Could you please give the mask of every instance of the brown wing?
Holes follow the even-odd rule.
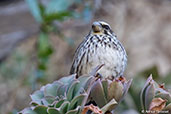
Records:
[[[78,73],[77,72],[77,70],[81,61],[82,58],[85,53],[83,50],[84,43],[85,43],[87,39],[85,39],[85,40],[81,42],[81,43],[76,50],[74,56],[73,62],[70,70],[70,74]]]

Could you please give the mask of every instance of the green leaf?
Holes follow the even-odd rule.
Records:
[[[129,90],[129,92],[131,95],[135,103],[136,104],[141,104],[140,95],[140,91],[141,91],[143,87],[145,82],[146,82],[146,79],[145,78],[140,76],[136,76],[133,80],[131,86]],[[142,105],[136,105],[137,111],[138,110],[142,110],[143,109]]]
[[[148,86],[147,87],[145,91],[145,109],[149,109],[150,104],[152,100],[154,97],[155,93],[155,89],[153,83],[152,83]]]
[[[66,77],[62,77],[64,78],[59,79],[59,82],[61,82],[66,85],[70,83],[73,79],[77,79],[75,78],[76,76],[76,74],[71,75]]]
[[[59,12],[66,11],[69,7],[71,5],[75,2],[73,1],[77,1],[75,0],[51,0],[47,6],[46,13],[46,14],[50,14],[55,12]]]
[[[47,69],[47,67],[45,63],[43,62],[39,62],[38,67],[39,70],[43,70],[43,71]]]
[[[116,106],[118,103],[114,100],[116,99],[112,99],[111,101],[106,104],[106,105],[101,108],[101,109],[103,113],[104,114],[108,111],[112,111]]]
[[[123,95],[124,89],[123,84],[119,81],[113,81],[109,84],[108,89],[108,95],[107,100],[109,101],[114,98],[117,102],[119,102]]]
[[[42,104],[41,100],[37,100],[39,101],[31,101],[30,104],[32,106],[42,105]]]
[[[42,17],[44,22],[44,20],[45,12],[46,8],[40,1],[39,3],[40,14]]]
[[[44,96],[57,96],[57,92],[58,86],[54,84],[47,84],[44,89]]]
[[[31,95],[30,96],[33,101],[42,99],[44,96],[43,92],[39,90],[36,91]]]
[[[38,42],[38,56],[41,58],[45,58],[52,54],[53,51],[51,46],[49,42],[48,35],[46,33],[42,32],[41,31],[40,36]],[[47,59],[42,59],[42,62],[45,60]]]
[[[18,113],[19,114],[38,114],[35,112],[30,108],[25,108],[25,109]]]
[[[61,85],[57,90],[57,96],[65,96],[66,95],[66,91],[68,87],[67,85]]]
[[[71,104],[67,101],[65,101],[60,107],[60,112],[63,114],[65,114],[68,110],[69,104]]]
[[[60,112],[58,109],[54,108],[48,108],[48,114],[63,114],[61,113]]]
[[[109,81],[111,80],[102,80],[102,85],[104,90],[105,96],[106,99],[108,95],[108,89]]]
[[[145,105],[145,92],[150,83],[153,79],[152,80],[152,75],[150,75],[146,81],[146,82],[142,90],[141,91],[140,97],[141,105],[144,110],[146,110]]]
[[[75,109],[76,107],[81,106],[85,98],[87,98],[88,95],[84,93],[85,94],[82,94],[78,96],[73,99],[72,100],[69,107],[69,110]]]
[[[70,85],[67,93],[67,97],[68,101],[71,101],[74,97],[75,92],[76,94],[75,88],[76,90],[76,87],[80,82],[76,80],[77,81],[75,81]]]
[[[57,12],[49,14],[47,14],[44,18],[44,19],[46,23],[50,23],[55,20],[61,21],[68,17],[71,17],[72,15],[73,14],[69,11],[63,11],[61,12]]]
[[[65,99],[62,99],[58,101],[55,105],[56,108],[59,108],[65,101]]]
[[[29,7],[32,14],[36,20],[37,22],[42,23],[43,21],[41,14],[41,12],[39,6],[38,0],[25,0]]]
[[[163,99],[167,99],[168,102],[171,102],[171,91],[170,91],[166,89],[160,88],[156,88],[155,93],[156,91],[155,97],[159,97]]]
[[[105,97],[104,90],[102,84],[100,80],[97,80],[94,84],[91,90],[91,92],[90,96],[92,99],[93,100],[96,102],[97,106],[99,106],[101,108],[102,107],[107,103],[107,99]]]
[[[58,81],[54,81],[52,84],[57,86],[60,87],[58,86],[63,85],[63,83],[57,80]]]
[[[89,76],[80,76],[78,79],[80,82],[78,86],[77,85],[77,89],[78,91],[81,87],[85,89],[83,90],[87,90],[91,83],[93,78],[94,78],[94,77],[87,75]],[[77,95],[78,95],[78,94],[77,93]]]
[[[130,88],[132,83],[132,79],[128,80],[125,84],[124,82],[124,92],[121,99],[120,98],[119,104],[121,102],[128,92],[129,88]]]
[[[47,107],[42,105],[35,107],[33,111],[34,111],[38,114],[48,114],[47,111]]]
[[[41,100],[44,105],[47,106],[51,104],[55,101],[55,97],[53,96],[46,96]]]

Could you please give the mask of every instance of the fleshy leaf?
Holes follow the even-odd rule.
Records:
[[[25,108],[25,109],[18,113],[19,114],[38,114],[35,112],[30,108]]]
[[[123,85],[120,81],[114,81],[116,80],[112,81],[109,85],[108,90],[108,101],[112,100],[113,98],[117,101],[119,101],[121,98],[123,94],[124,90]]]
[[[57,96],[57,88],[59,87],[53,84],[50,84],[46,85],[46,86],[44,90],[44,96]]]
[[[75,89],[76,87],[80,82],[77,80],[73,82],[69,88],[69,89],[67,93],[67,97],[68,101],[71,101],[75,95],[74,94],[76,93]]]
[[[160,88],[156,88],[156,93],[155,97],[160,97],[164,99],[167,99],[169,103],[170,101],[171,103],[171,95],[170,91]]]
[[[67,85],[61,85],[57,90],[57,96],[65,96],[67,88]]]
[[[104,114],[108,111],[110,111],[114,109],[118,103],[117,103],[115,99],[112,99],[111,101],[101,108],[101,109],[103,113]]]
[[[121,102],[128,92],[129,89],[132,83],[132,79],[131,79],[125,83],[124,84],[124,91],[123,95],[118,104]]]
[[[48,114],[47,111],[47,107],[42,105],[35,107],[33,111],[34,111],[38,114]]]
[[[103,80],[102,79],[102,83],[105,95],[105,98],[107,98],[108,94],[108,86],[110,82],[111,84],[111,81],[109,80],[105,80],[107,79]]]
[[[70,80],[76,79],[76,74],[71,75],[66,77],[62,77],[64,78],[59,79],[59,82],[61,82],[66,85],[70,83],[72,81]]]
[[[34,101],[41,100],[44,96],[43,92],[38,90],[39,91],[36,91],[31,95],[30,96],[33,102]]]
[[[31,101],[30,104],[31,105],[33,106],[42,105],[41,100],[36,100],[38,101]]]
[[[141,105],[144,110],[146,110],[145,105],[145,92],[150,83],[153,79],[152,80],[152,75],[150,75],[147,80],[142,90],[141,91],[140,97]]]
[[[73,99],[72,100],[69,107],[69,110],[75,109],[77,106],[81,106],[82,103],[85,98],[86,98],[87,94],[84,94],[80,95],[76,97]],[[75,108],[75,106],[76,106],[76,107]]]
[[[145,90],[146,90],[145,93],[145,109],[148,109],[152,100],[154,97],[155,93],[155,89],[153,83],[152,83],[148,86],[147,87]]]
[[[79,85],[77,85],[77,89],[81,89],[79,88],[84,87],[85,90],[87,90],[91,82],[93,77],[91,76],[81,76],[77,79],[80,81]],[[80,93],[75,94],[78,95]],[[80,92],[79,90],[78,92]]]
[[[91,93],[90,98],[91,96],[93,101],[94,100],[99,107],[102,107],[107,103],[107,99],[105,97],[104,90],[101,82],[100,79],[96,81],[93,86],[91,90]]]
[[[49,113],[47,114],[63,114],[61,113],[60,112],[58,109],[54,108],[48,108],[47,112]]]
[[[47,105],[52,104],[55,101],[55,97],[54,96],[45,96],[44,99],[46,101],[44,102],[45,104],[47,103]],[[46,102],[46,103],[45,102]]]
[[[69,104],[71,104],[67,101],[65,101],[60,107],[60,113],[65,114],[68,110]]]
[[[65,99],[62,99],[58,101],[55,105],[56,108],[58,108],[64,103]]]

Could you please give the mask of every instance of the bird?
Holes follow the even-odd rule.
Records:
[[[93,23],[89,33],[88,34],[80,44],[76,50],[74,56],[72,64],[70,71],[70,74],[76,74],[76,76],[77,78],[84,74],[88,74],[95,68],[99,65],[105,65],[100,69],[99,69],[97,73],[100,74],[101,77],[104,78],[114,79],[116,77],[123,76],[123,74],[127,65],[127,55],[125,50],[123,46],[119,40],[118,40],[116,35],[113,31],[111,27],[107,22],[101,21],[95,21]]]

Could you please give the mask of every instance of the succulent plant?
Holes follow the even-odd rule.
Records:
[[[81,106],[84,106],[86,102],[85,102],[88,97],[89,94],[88,91],[87,91],[90,86],[89,85],[92,81],[92,77],[87,76],[83,76],[78,79],[75,78],[75,75],[71,75],[71,76],[66,77],[59,79],[61,80],[56,81],[51,84],[46,84],[48,85],[44,86],[39,90],[34,92],[31,96],[32,101],[31,102],[31,107],[29,108],[27,108],[20,112],[19,114],[26,114],[27,112],[31,113],[46,114],[79,114],[81,110]]]
[[[92,100],[96,103],[98,107],[102,108],[103,112],[104,110],[107,111],[111,111],[117,107],[120,102],[121,102],[128,91],[129,88],[131,84],[132,80],[126,81],[125,78],[121,77],[119,77],[113,80],[103,79],[102,80],[98,79],[94,84],[91,90],[90,96]]]
[[[86,75],[80,76],[77,80],[76,75],[73,75],[65,77],[64,77],[56,81],[51,84],[48,84],[42,87],[40,90],[36,91],[31,95],[30,96],[32,100],[30,104],[31,104],[31,107],[27,108],[18,113],[21,114],[89,114],[93,114],[99,112],[99,114],[104,114],[111,111],[115,109],[117,105],[121,102],[123,98],[126,94],[130,86],[131,82],[131,80],[127,81],[123,78],[118,78],[111,81],[112,80],[106,79],[98,79],[100,78],[94,76],[96,72],[101,66],[97,68],[96,68],[91,75]],[[87,104],[92,100],[98,105],[96,107],[92,104],[87,106]],[[91,110],[91,112],[89,111],[87,110]]]
[[[164,84],[158,84],[153,80],[152,75],[150,75],[145,84],[141,92],[140,98],[142,107],[143,108],[142,113],[159,113],[161,111],[166,111],[163,113],[168,113],[170,112],[171,114],[171,91],[166,89],[164,86]]]

